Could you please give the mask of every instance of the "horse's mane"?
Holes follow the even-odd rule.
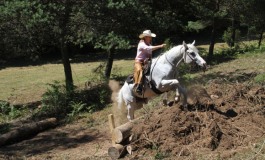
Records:
[[[182,45],[177,45],[173,46],[166,51],[162,53],[157,57],[153,58],[156,59],[161,56],[167,54],[169,52],[171,52],[177,49],[178,49],[178,47],[184,46]],[[198,49],[193,45],[191,44],[187,44],[188,47],[194,51],[198,53]]]
[[[178,48],[177,47],[181,46],[182,45],[178,45],[174,46],[170,48],[166,51],[163,53],[161,54],[165,54],[174,50]]]

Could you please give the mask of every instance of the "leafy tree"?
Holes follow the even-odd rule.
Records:
[[[52,37],[51,39],[50,28],[46,26],[50,26],[49,22],[52,20],[50,16],[45,13],[46,8],[44,5],[40,4],[38,0],[27,0],[19,1],[12,0],[8,1],[5,1],[0,4],[0,30],[1,38],[0,42],[1,54],[1,58],[6,59],[17,57],[26,57],[34,60],[38,59],[39,55],[47,51],[45,47],[54,42]]]
[[[243,19],[242,21],[247,24],[251,28],[255,28],[259,35],[259,40],[258,45],[260,48],[263,37],[263,35],[265,28],[265,18],[264,20],[265,14],[265,9],[264,11],[265,5],[265,1],[263,0],[248,0],[250,1],[244,0],[244,5],[245,3],[247,11],[246,9],[242,14],[243,15]]]
[[[135,39],[137,38],[139,33],[139,29],[146,27],[145,25],[152,21],[150,19],[145,17],[149,17],[148,13],[148,7],[141,3],[141,1],[136,1],[124,0],[120,1],[110,0],[99,0],[92,3],[86,3],[82,9],[85,16],[93,30],[93,37],[94,37],[92,41],[95,47],[106,51],[107,57],[107,63],[104,74],[106,78],[110,77],[114,56],[117,51],[130,48]],[[143,11],[147,11],[146,13]]]
[[[227,13],[224,6],[224,0],[192,0],[191,3],[191,5],[194,9],[194,13],[200,21],[197,21],[204,24],[202,26],[210,25],[212,30],[211,31],[211,37],[208,55],[208,60],[209,62],[212,58],[214,50],[214,47],[216,39],[216,31],[219,25],[220,20],[227,15]]]
[[[228,44],[230,47],[234,47],[236,39],[236,34],[238,27],[239,29],[241,19],[240,18],[245,11],[248,10],[247,6],[248,2],[245,0],[234,0],[232,1],[228,0],[223,1],[225,2],[224,6],[227,11],[229,19],[231,19],[231,27],[228,28],[227,32],[231,31],[231,36]]]

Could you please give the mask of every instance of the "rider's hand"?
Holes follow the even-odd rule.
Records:
[[[166,44],[161,44],[160,47],[162,48],[166,46]]]

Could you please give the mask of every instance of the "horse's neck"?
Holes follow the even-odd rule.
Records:
[[[176,66],[179,61],[183,58],[184,49],[183,47],[185,46],[179,45],[175,47],[174,47],[168,51],[164,54],[167,61],[172,65]]]

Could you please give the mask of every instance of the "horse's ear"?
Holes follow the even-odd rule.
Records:
[[[192,44],[193,45],[195,45],[195,39]]]
[[[186,41],[183,41],[183,45],[187,50],[188,48],[188,47],[186,43],[184,42]]]

